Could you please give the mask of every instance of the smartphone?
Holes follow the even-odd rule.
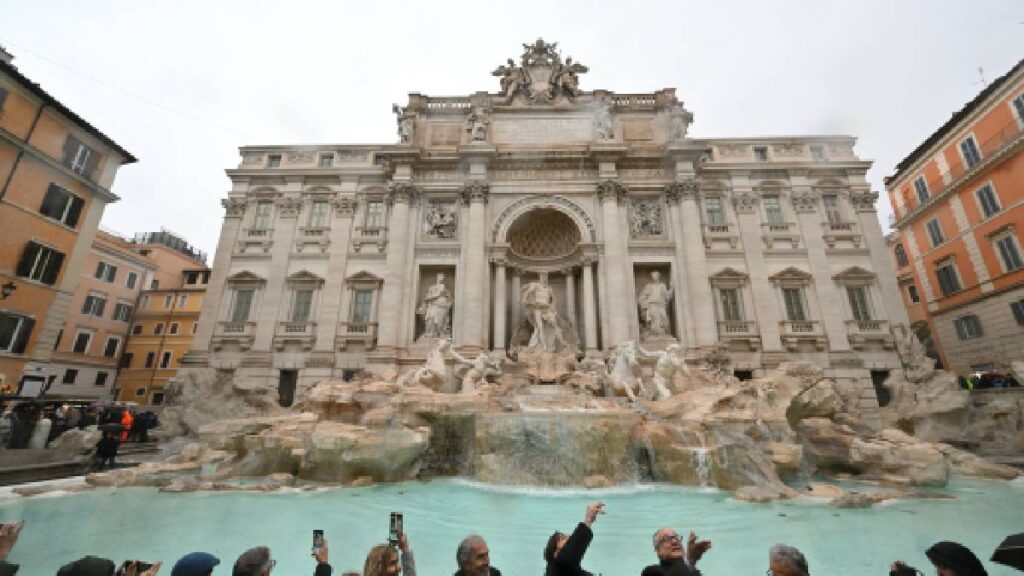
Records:
[[[399,536],[403,531],[403,514],[396,512],[392,512],[390,516],[389,535],[389,543],[392,545],[399,545]]]
[[[313,529],[313,543],[312,547],[314,552],[315,552],[323,548],[324,544],[324,531],[321,529]]]

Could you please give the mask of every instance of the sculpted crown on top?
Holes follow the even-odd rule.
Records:
[[[509,58],[506,65],[499,66],[492,74],[501,78],[501,92],[506,104],[512,103],[517,96],[521,96],[531,103],[549,103],[561,98],[571,99],[580,94],[578,75],[588,71],[587,67],[568,58],[563,62],[557,50],[557,43],[547,43],[538,38],[533,44],[523,44],[524,50],[517,67],[513,59]]]

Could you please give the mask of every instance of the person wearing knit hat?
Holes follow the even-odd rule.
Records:
[[[936,568],[939,576],[988,576],[987,572],[976,555],[964,546],[958,543],[947,541],[942,541],[933,545],[926,551],[926,555]]]
[[[213,573],[213,568],[220,564],[220,560],[216,557],[210,554],[203,552],[193,552],[182,557],[176,562],[171,571],[171,576],[209,576]]]

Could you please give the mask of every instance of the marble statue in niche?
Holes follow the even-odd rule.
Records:
[[[430,286],[417,310],[417,314],[423,316],[424,328],[423,338],[450,338],[450,313],[453,303],[451,293],[444,283],[445,273],[438,273],[436,277],[436,283]]]
[[[555,305],[554,292],[547,283],[547,273],[540,273],[538,280],[529,283],[522,290],[522,301],[527,320],[531,325],[533,330],[527,348],[540,351],[555,352],[569,347],[564,337]]]
[[[632,233],[633,237],[648,237],[661,236],[664,232],[663,228],[662,207],[659,202],[649,201],[641,201],[633,204],[632,211]]]
[[[656,337],[670,336],[670,324],[667,309],[673,295],[673,289],[661,281],[661,273],[656,270],[651,272],[651,280],[643,289],[638,297],[638,303],[641,311],[640,318],[647,336]]]
[[[426,210],[424,218],[425,234],[429,237],[445,240],[455,239],[457,230],[457,219],[456,206],[452,203],[439,203],[435,202],[429,204]]]

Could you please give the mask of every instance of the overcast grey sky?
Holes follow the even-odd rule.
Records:
[[[13,55],[20,70],[137,156],[141,162],[122,169],[112,190],[123,199],[108,208],[102,224],[123,233],[170,228],[212,254],[223,218],[219,202],[230,187],[223,170],[238,164],[237,146],[246,144],[389,143],[396,141],[391,102],[405,102],[408,91],[436,95],[461,95],[498,88],[489,71],[521,51],[521,44],[542,36],[591,69],[581,80],[582,89],[604,88],[620,92],[645,92],[672,86],[695,116],[691,136],[710,137],[832,133],[858,136],[857,154],[876,162],[868,177],[882,196],[879,215],[885,223],[890,211],[881,182],[893,166],[982,88],[979,66],[990,83],[1024,56],[1024,0],[924,1],[651,2],[647,1],[557,2],[374,2],[80,1],[1,0],[0,41]]]

